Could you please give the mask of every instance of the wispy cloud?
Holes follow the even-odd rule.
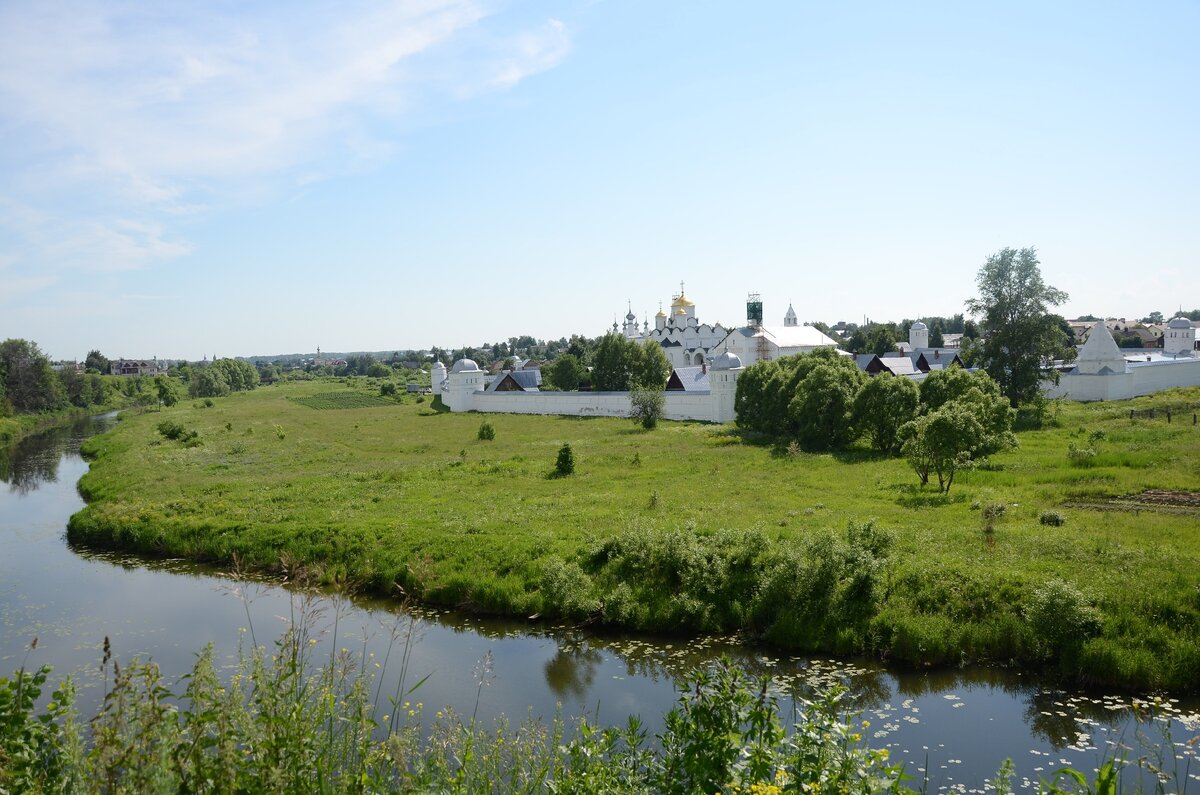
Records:
[[[472,91],[507,88],[560,62],[570,48],[566,27],[553,20],[514,34],[488,35],[485,9],[470,0],[423,0],[383,3],[352,0],[333,4],[173,4],[80,3],[8,4],[0,7],[0,131],[7,143],[0,155],[0,202],[19,210],[1,223],[0,245],[18,264],[77,263],[84,249],[88,268],[109,271],[135,269],[183,255],[191,248],[173,226],[173,219],[273,186],[302,184],[390,156],[394,137],[424,82],[439,83],[439,76],[421,72],[424,55],[455,63],[455,72]]]

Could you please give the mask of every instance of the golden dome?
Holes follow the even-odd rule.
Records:
[[[681,293],[672,304],[672,308],[689,307],[695,306],[695,304],[683,294]]]
[[[680,307],[675,313],[676,316],[686,316],[687,314],[686,310],[684,308]]]
[[[661,306],[655,317],[660,318],[667,317],[666,313],[662,311]]]

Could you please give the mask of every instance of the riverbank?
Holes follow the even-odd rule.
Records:
[[[80,408],[74,406],[56,411],[0,417],[0,448],[11,446],[26,438],[77,422],[90,416],[124,408],[128,405],[127,399],[116,402]]]
[[[671,632],[746,630],[786,649],[863,653],[921,666],[980,661],[1053,669],[1084,683],[1194,691],[1200,679],[1200,549],[1196,508],[1169,496],[1200,483],[1196,429],[1179,407],[1200,402],[1198,389],[1116,404],[1060,406],[1057,428],[1020,434],[1022,446],[966,477],[948,496],[920,489],[905,462],[868,455],[787,455],[745,442],[732,428],[673,422],[647,433],[622,420],[438,414],[421,402],[362,407],[341,383],[286,384],[219,400],[211,409],[190,404],[135,417],[85,447],[96,460],[80,487],[92,504],[72,518],[68,535],[77,543],[265,568],[388,596],[403,591],[432,603],[519,616],[566,616],[573,620]],[[570,442],[577,462],[573,477],[550,478],[558,448]],[[166,439],[155,427],[165,419],[197,433],[198,444]],[[485,418],[495,429],[494,441],[476,439]],[[1148,489],[1166,492],[1166,497],[1130,499]]]

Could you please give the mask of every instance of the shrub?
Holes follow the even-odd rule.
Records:
[[[1068,460],[1072,466],[1083,467],[1089,467],[1094,464],[1097,454],[1096,450],[1091,447],[1081,448],[1072,443],[1068,445]]]
[[[1081,592],[1069,583],[1055,579],[1047,582],[1034,589],[1024,611],[1026,619],[1044,656],[1048,658],[1080,644],[1084,639],[1098,633],[1101,627],[1100,615]]]
[[[565,443],[558,452],[554,475],[561,477],[568,476],[574,473],[575,469],[575,461],[572,449],[569,443]]]
[[[1039,517],[1039,521],[1042,525],[1058,527],[1064,525],[1066,521],[1064,515],[1056,511],[1043,511]]]
[[[388,382],[380,385],[380,396],[395,396],[397,391],[396,384],[394,383]]]
[[[640,423],[643,429],[649,430],[655,428],[662,415],[665,403],[664,393],[659,389],[636,387],[630,393],[631,408],[630,417],[635,423]]]
[[[543,598],[543,610],[548,613],[570,617],[583,618],[599,611],[601,604],[596,595],[592,581],[577,563],[565,561],[553,555],[543,563],[540,587]]]
[[[187,430],[179,422],[168,420],[164,420],[158,424],[158,431],[163,437],[167,439],[180,441],[185,447],[196,447],[203,444],[199,437],[198,431],[193,430]]]
[[[477,434],[477,439],[483,441],[490,441],[495,439],[495,430],[493,425],[488,421],[483,421],[479,427]]]
[[[170,420],[163,420],[157,425],[158,432],[165,438],[173,440],[177,440],[184,436],[186,432],[185,428],[178,422]]]

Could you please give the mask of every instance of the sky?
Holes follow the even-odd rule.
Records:
[[[962,312],[984,260],[1004,247],[1037,247],[1045,281],[1071,295],[1061,313],[1134,317],[1200,306],[1200,10],[1198,2],[716,2],[389,0],[322,2],[0,2],[0,338],[30,338],[54,359],[86,356],[188,358],[477,345],[516,336],[599,335],[630,307],[641,319],[684,287],[702,322],[743,323],[747,292],[761,293],[767,323],[781,323],[789,302],[803,321],[888,320]]]

